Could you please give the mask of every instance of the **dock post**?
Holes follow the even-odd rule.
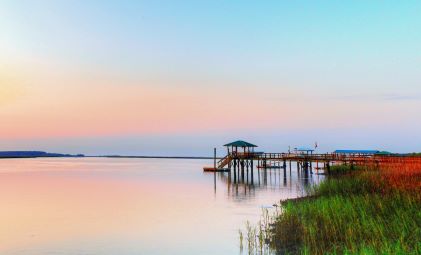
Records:
[[[253,158],[250,162],[251,166],[251,181],[253,185],[254,183],[254,175],[253,171],[254,173],[253,164]]]
[[[260,171],[261,161],[262,160],[258,159],[257,164],[257,171],[258,175],[260,175]]]
[[[283,172],[284,182],[286,181],[286,163],[284,160]]]
[[[257,169],[257,173],[258,177],[257,175],[258,183],[259,188],[260,186],[260,176],[261,174],[259,166]],[[259,160],[258,163],[259,165]]]
[[[306,160],[306,162],[303,162],[304,166],[304,172],[305,178],[308,178],[309,172],[309,164]]]
[[[309,162],[310,174],[313,174],[312,167],[312,161]]]
[[[249,162],[248,161],[250,160],[245,160],[246,168],[246,176],[247,184],[249,181]]]
[[[214,168],[216,172],[216,148],[214,148]]]
[[[236,164],[234,164],[234,170],[233,168],[234,172],[233,170],[234,174],[234,183],[237,183],[237,171],[236,167],[237,169]]]
[[[310,167],[310,174],[313,174],[312,167],[312,162],[311,159],[309,163]]]
[[[263,170],[263,185],[267,185],[267,171],[265,167]]]
[[[284,168],[283,184],[284,187],[288,186],[287,185],[286,168]]]
[[[242,182],[244,182],[244,161],[242,160],[239,161],[241,169],[241,174]]]

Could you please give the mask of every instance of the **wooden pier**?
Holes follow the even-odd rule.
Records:
[[[249,171],[253,174],[254,165],[257,161],[257,169],[266,168],[281,168],[286,169],[288,164],[297,163],[297,170],[303,170],[305,174],[313,174],[313,170],[324,170],[328,175],[330,172],[330,167],[335,164],[346,164],[351,166],[351,168],[358,165],[379,165],[387,162],[399,160],[399,156],[390,156],[370,154],[360,154],[356,153],[352,154],[324,153],[324,154],[296,152],[280,153],[275,153],[255,152],[256,145],[243,141],[238,141],[223,145],[227,148],[227,155],[217,161],[216,154],[216,148],[214,152],[214,167],[204,167],[204,171],[210,171],[214,172],[223,171],[227,171],[239,169],[244,176],[244,170]]]

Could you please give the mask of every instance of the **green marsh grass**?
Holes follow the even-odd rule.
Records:
[[[309,197],[281,202],[279,211],[270,216],[262,216],[267,219],[265,224],[259,224],[256,235],[265,235],[265,242],[253,244],[253,248],[262,247],[249,254],[265,254],[259,251],[268,250],[273,254],[421,254],[421,197],[420,190],[397,189],[388,184],[381,171],[367,168],[358,168],[358,171],[340,170],[343,174],[328,178],[317,186],[311,188]]]

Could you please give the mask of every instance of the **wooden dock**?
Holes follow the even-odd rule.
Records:
[[[325,153],[321,154],[313,153],[302,153],[292,152],[284,153],[275,153],[255,152],[254,148],[258,146],[242,141],[238,141],[224,145],[227,147],[227,155],[217,161],[216,154],[216,149],[214,149],[214,167],[204,167],[204,171],[222,172],[229,171],[232,169],[249,170],[253,171],[254,165],[257,162],[257,169],[274,168],[280,168],[287,169],[287,162],[290,166],[292,162],[297,163],[297,170],[309,171],[312,175],[312,170],[323,170],[327,173],[330,173],[330,167],[335,164],[346,164],[352,167],[359,165],[373,165],[378,166],[382,164],[397,162],[404,160],[407,162],[412,158],[407,156],[391,155],[363,154],[353,154]],[[420,157],[415,157],[414,160],[420,160]]]

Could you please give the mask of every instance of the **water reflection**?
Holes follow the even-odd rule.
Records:
[[[308,188],[321,180],[322,176],[318,173],[313,172],[312,168],[305,169],[298,164],[296,168],[294,162],[290,162],[285,167],[277,166],[269,168],[260,168],[256,167],[252,168],[233,168],[228,172],[206,173],[214,175],[214,192],[217,193],[217,181],[221,182],[225,184],[225,189],[220,190],[225,191],[228,197],[238,200],[242,200],[253,199],[260,191],[285,192],[293,193],[297,196],[305,196]]]
[[[282,199],[293,198],[304,195],[304,187],[316,182],[322,176],[298,173],[294,161],[289,169],[259,169],[239,171],[226,173],[203,173],[202,166],[210,163],[204,160],[122,159],[90,158],[78,159],[24,159],[0,160],[0,227],[0,254],[17,255],[59,254],[99,254],[103,255],[123,254],[238,254],[238,231],[246,221],[257,222],[261,215],[262,207],[270,206]]]

